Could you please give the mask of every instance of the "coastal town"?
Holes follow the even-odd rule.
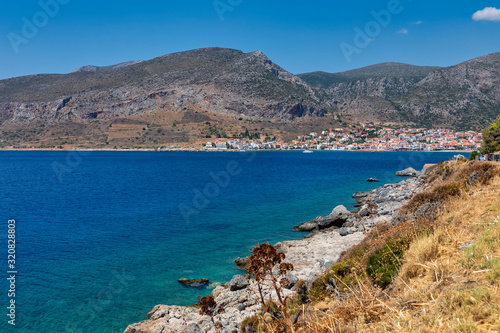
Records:
[[[263,149],[286,150],[300,149],[307,150],[329,150],[352,151],[358,150],[367,151],[475,151],[481,146],[482,134],[474,131],[456,131],[448,129],[401,128],[397,129],[380,126],[365,126],[361,129],[349,130],[338,128],[332,128],[319,133],[313,132],[306,135],[298,136],[295,141],[287,142],[268,137],[264,140],[247,140],[234,138],[230,139],[219,138],[214,141],[209,141],[203,144],[203,150],[212,151],[239,150],[259,150]]]

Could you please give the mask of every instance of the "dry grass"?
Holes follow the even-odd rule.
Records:
[[[403,262],[404,263],[399,274],[400,277],[408,281],[412,278],[425,274],[427,267],[423,263],[429,262],[437,257],[439,250],[439,238],[434,234],[430,234],[421,237],[412,242],[409,248],[405,253]]]
[[[385,291],[375,286],[363,270],[363,259],[374,253],[372,245],[389,240],[386,233],[394,234],[398,228],[383,229],[378,236],[370,235],[365,244],[346,253],[342,259],[355,259],[358,266],[351,273],[337,279],[344,287],[340,296],[331,295],[310,304],[298,332],[388,332],[392,331],[409,332],[500,332],[500,178],[491,163],[450,163],[431,172],[428,179],[435,183],[429,191],[445,204],[445,208],[440,211],[435,221],[430,221],[433,227],[429,233],[415,233],[400,262],[401,266],[391,283]],[[463,179],[461,191],[445,198],[436,195],[447,185],[457,183],[459,178]],[[473,171],[480,175],[474,185],[466,184]],[[346,277],[350,278],[347,285]]]

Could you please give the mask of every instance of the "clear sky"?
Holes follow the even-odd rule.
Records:
[[[500,11],[498,1],[402,0],[310,0],[306,1],[218,0],[184,0],[170,1],[148,0],[133,1],[79,0],[11,0],[0,3],[0,78],[40,73],[66,73],[84,65],[108,65],[131,60],[145,60],[169,53],[204,47],[216,46],[239,49],[247,52],[261,50],[279,65],[295,74],[319,70],[330,72],[337,72],[382,62],[394,61],[420,65],[448,66],[485,54],[500,51]],[[386,13],[376,21],[373,13]]]

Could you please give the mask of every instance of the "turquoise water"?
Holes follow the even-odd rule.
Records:
[[[293,152],[222,153],[197,153],[95,152],[81,156],[73,152],[0,152],[0,201],[1,241],[0,272],[7,273],[7,220],[16,219],[16,328],[7,324],[6,309],[0,327],[1,332],[122,332],[128,324],[146,319],[147,312],[157,304],[193,305],[197,295],[210,294],[210,289],[190,289],[179,285],[176,279],[205,277],[215,282],[224,282],[239,272],[233,262],[234,258],[247,255],[256,243],[302,238],[303,234],[291,230],[293,226],[320,215],[326,215],[338,204],[353,208],[352,193],[402,180],[393,173],[409,166],[420,168],[425,164],[449,159],[454,153],[376,153],[316,152],[309,154]],[[0,284],[1,308],[8,306],[7,292],[9,287],[5,278]],[[366,183],[368,177],[380,178],[381,183]]]

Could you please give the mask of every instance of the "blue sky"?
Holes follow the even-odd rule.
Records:
[[[40,73],[66,73],[84,65],[108,65],[130,60],[145,60],[169,53],[204,47],[216,46],[239,49],[246,52],[261,50],[275,62],[295,74],[319,70],[337,72],[382,62],[393,61],[421,65],[449,66],[485,54],[500,51],[500,11],[481,12],[473,19],[473,14],[487,7],[500,8],[497,1],[480,1],[376,0],[325,1],[311,0],[307,1],[211,0],[159,1],[155,0],[128,1],[66,0],[19,0],[2,2],[0,6],[0,78]],[[372,12],[379,13],[389,8],[397,8],[382,20],[383,26],[375,20]],[[356,28],[365,35],[367,26],[372,29],[355,44]],[[345,57],[346,44],[350,53]]]

